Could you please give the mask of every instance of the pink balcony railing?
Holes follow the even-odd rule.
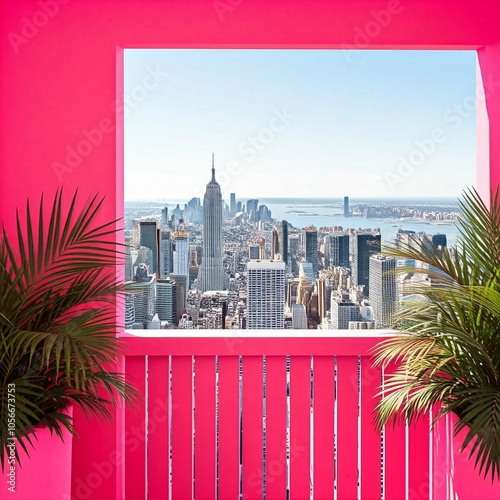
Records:
[[[410,500],[428,498],[432,482],[429,422],[423,420],[410,427],[402,425],[385,429],[382,435],[373,427],[373,410],[378,399],[377,392],[384,375],[379,369],[372,369],[369,351],[385,334],[379,333],[346,332],[342,335],[316,335],[264,332],[255,337],[242,330],[233,337],[215,336],[212,331],[208,336],[142,337],[124,335],[126,345],[125,367],[127,378],[144,394],[144,404],[136,411],[126,408],[124,417],[125,435],[133,436],[140,429],[148,429],[144,439],[126,440],[123,446],[125,472],[119,490],[124,491],[126,499],[175,499],[192,498],[249,499],[266,497],[299,499],[314,498]],[[290,362],[287,376],[287,355]]]

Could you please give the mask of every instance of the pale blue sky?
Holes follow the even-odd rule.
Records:
[[[476,56],[474,51],[360,51],[348,56],[341,50],[134,50],[125,51],[125,142],[125,199],[147,199],[186,200],[203,194],[205,185],[210,179],[211,155],[215,150],[216,175],[221,184],[224,198],[229,199],[229,192],[236,192],[237,197],[273,197],[458,196],[464,187],[475,184],[475,112],[470,103],[476,92]]]

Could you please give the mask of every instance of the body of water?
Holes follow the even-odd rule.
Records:
[[[432,223],[385,218],[368,218],[357,216],[343,217],[343,199],[337,198],[328,199],[324,198],[259,198],[259,205],[265,204],[272,211],[272,219],[285,220],[297,228],[303,228],[308,226],[323,227],[341,226],[345,229],[370,229],[379,228],[384,242],[394,239],[399,229],[410,230],[431,234],[442,233],[447,235],[448,245],[454,245],[458,234],[458,230],[455,224]],[[430,210],[444,211],[450,207],[458,207],[457,198],[403,198],[399,199],[375,198],[353,198],[349,200],[351,208],[359,204],[380,205],[392,205],[420,207]],[[167,206],[170,210],[174,208],[178,202],[182,209],[185,201],[166,202],[126,202],[126,207],[149,205],[153,212],[159,211],[160,207]],[[247,198],[237,199],[246,205]]]
[[[286,220],[295,227],[302,228],[308,226],[320,227],[341,226],[345,229],[368,229],[379,228],[384,241],[393,240],[399,229],[410,230],[417,232],[424,232],[430,234],[443,233],[447,235],[449,245],[455,244],[458,233],[456,224],[433,223],[384,218],[368,218],[359,216],[343,217],[343,201],[338,200],[302,199],[294,199],[286,200],[269,198],[260,200],[258,204],[265,204],[271,210],[273,219]],[[457,207],[456,199],[433,199],[425,200],[419,199],[411,200],[407,199],[401,200],[367,199],[359,200],[353,200],[349,202],[351,207],[358,204],[389,205],[435,207],[438,211],[440,207],[452,206]]]

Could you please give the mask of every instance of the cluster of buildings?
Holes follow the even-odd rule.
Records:
[[[391,205],[358,204],[351,214],[361,216],[368,218],[386,218],[413,221],[451,223],[456,222],[460,212],[455,208],[451,207],[419,207]]]
[[[380,253],[381,237],[379,230],[344,229],[340,227],[320,228],[295,228],[286,221],[273,220],[269,209],[257,199],[250,199],[244,204],[231,192],[229,204],[224,203],[220,186],[216,180],[214,161],[212,156],[212,172],[203,199],[193,198],[181,209],[178,204],[169,215],[167,206],[156,216],[129,217],[126,221],[126,242],[125,273],[126,280],[125,313],[125,327],[141,329],[175,328],[188,329],[356,329],[391,328],[394,324],[397,304],[407,282],[417,279],[430,284],[424,268],[419,276],[409,275],[400,280],[394,271],[401,262]],[[428,241],[438,247],[446,246],[446,236],[418,234],[411,231],[400,231],[397,238],[402,242]],[[348,197],[344,199],[344,215],[350,215]]]

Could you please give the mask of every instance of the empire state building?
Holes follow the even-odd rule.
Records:
[[[207,184],[203,202],[204,213],[203,230],[203,256],[202,263],[200,267],[200,287],[202,291],[217,290],[224,290],[223,248],[222,227],[223,222],[222,205],[222,198],[220,186],[215,179],[214,155],[212,153],[212,176],[211,181]]]

